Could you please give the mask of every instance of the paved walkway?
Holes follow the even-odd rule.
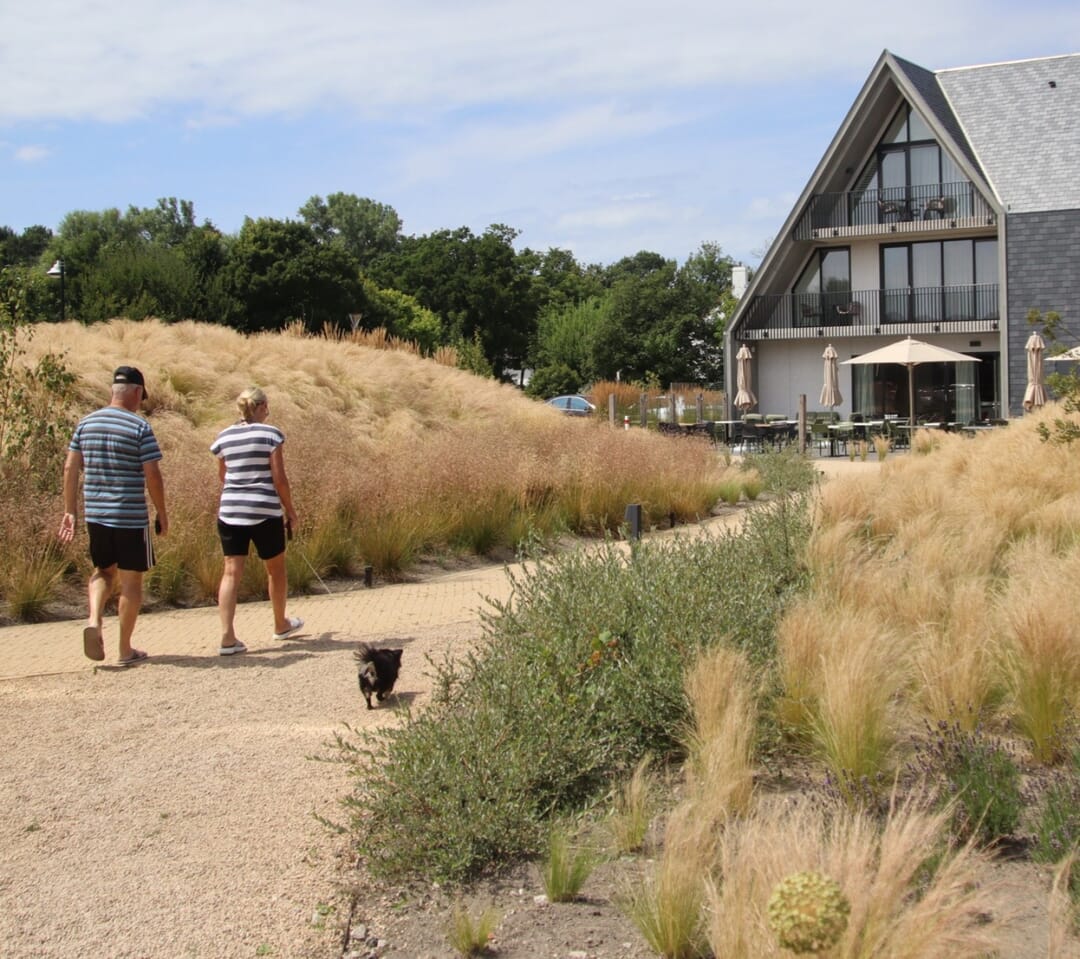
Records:
[[[331,594],[316,594],[290,599],[290,612],[306,619],[305,639],[344,634],[361,638],[391,636],[475,623],[487,597],[505,601],[511,591],[504,566],[494,565],[440,575],[419,583],[382,584]],[[117,652],[115,615],[105,619],[106,662],[97,665],[86,659],[82,651],[82,620],[11,626],[0,629],[0,680],[68,673],[96,668],[113,669]],[[190,609],[178,609],[142,614],[137,625],[134,645],[149,652],[156,660],[175,661],[195,657],[215,657],[220,629],[215,605]],[[265,634],[270,617],[268,602],[241,603],[236,616],[237,633],[252,652],[283,646]],[[879,470],[876,460],[854,461],[839,457],[817,459],[817,466],[827,477]],[[682,533],[699,527],[680,526]],[[725,525],[713,522],[709,528]]]
[[[510,591],[505,569],[500,564],[437,576],[421,583],[384,584],[329,594],[317,594],[290,598],[290,613],[302,616],[307,625],[300,635],[307,639],[334,634],[381,638],[428,628],[446,627],[475,622],[486,597],[506,599]],[[117,621],[115,615],[104,618],[106,661],[96,665],[84,657],[82,647],[83,620],[6,627],[0,630],[0,680],[74,672],[93,668],[116,669],[117,643]],[[220,628],[216,606],[143,613],[137,622],[134,645],[149,652],[153,659],[172,661],[185,658],[217,656]],[[237,632],[253,654],[264,648],[282,649],[286,644],[271,639],[267,627],[272,621],[268,601],[239,604],[236,617]]]

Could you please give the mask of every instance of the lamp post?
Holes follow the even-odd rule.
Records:
[[[66,317],[65,290],[65,285],[64,281],[65,273],[63,258],[58,258],[53,265],[47,272],[46,275],[51,276],[58,276],[60,280],[60,288],[61,308],[60,319],[62,323]]]

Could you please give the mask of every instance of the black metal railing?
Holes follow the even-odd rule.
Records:
[[[807,240],[831,235],[831,231],[862,227],[870,231],[903,222],[924,224],[928,227],[974,221],[992,225],[997,220],[988,203],[975,190],[969,181],[923,185],[813,195],[805,212],[794,229],[794,239]]]
[[[859,327],[872,331],[884,325],[903,324],[936,324],[999,319],[998,284],[976,284],[972,285],[890,290],[834,291],[818,293],[798,293],[754,296],[741,327],[748,330],[780,330],[822,327]]]

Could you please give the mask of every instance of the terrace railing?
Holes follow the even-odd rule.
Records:
[[[948,226],[994,225],[996,217],[990,206],[968,181],[950,183],[923,185],[813,195],[804,214],[795,226],[794,235],[795,240],[811,240],[838,236],[865,235],[893,230],[900,224],[907,224],[906,229],[919,228],[939,229]]]
[[[815,328],[850,328],[851,333],[904,332],[895,329],[898,325],[929,329],[944,324],[993,323],[999,320],[998,283],[891,290],[834,291],[820,293],[798,293],[754,296],[741,325],[742,330],[777,332],[808,330]]]

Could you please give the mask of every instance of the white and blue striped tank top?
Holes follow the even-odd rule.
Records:
[[[284,442],[284,434],[276,427],[261,423],[248,423],[240,422],[223,430],[211,446],[210,451],[225,463],[225,477],[218,514],[220,521],[233,525],[254,525],[267,519],[283,516],[281,502],[274,486],[270,466],[271,453]]]

